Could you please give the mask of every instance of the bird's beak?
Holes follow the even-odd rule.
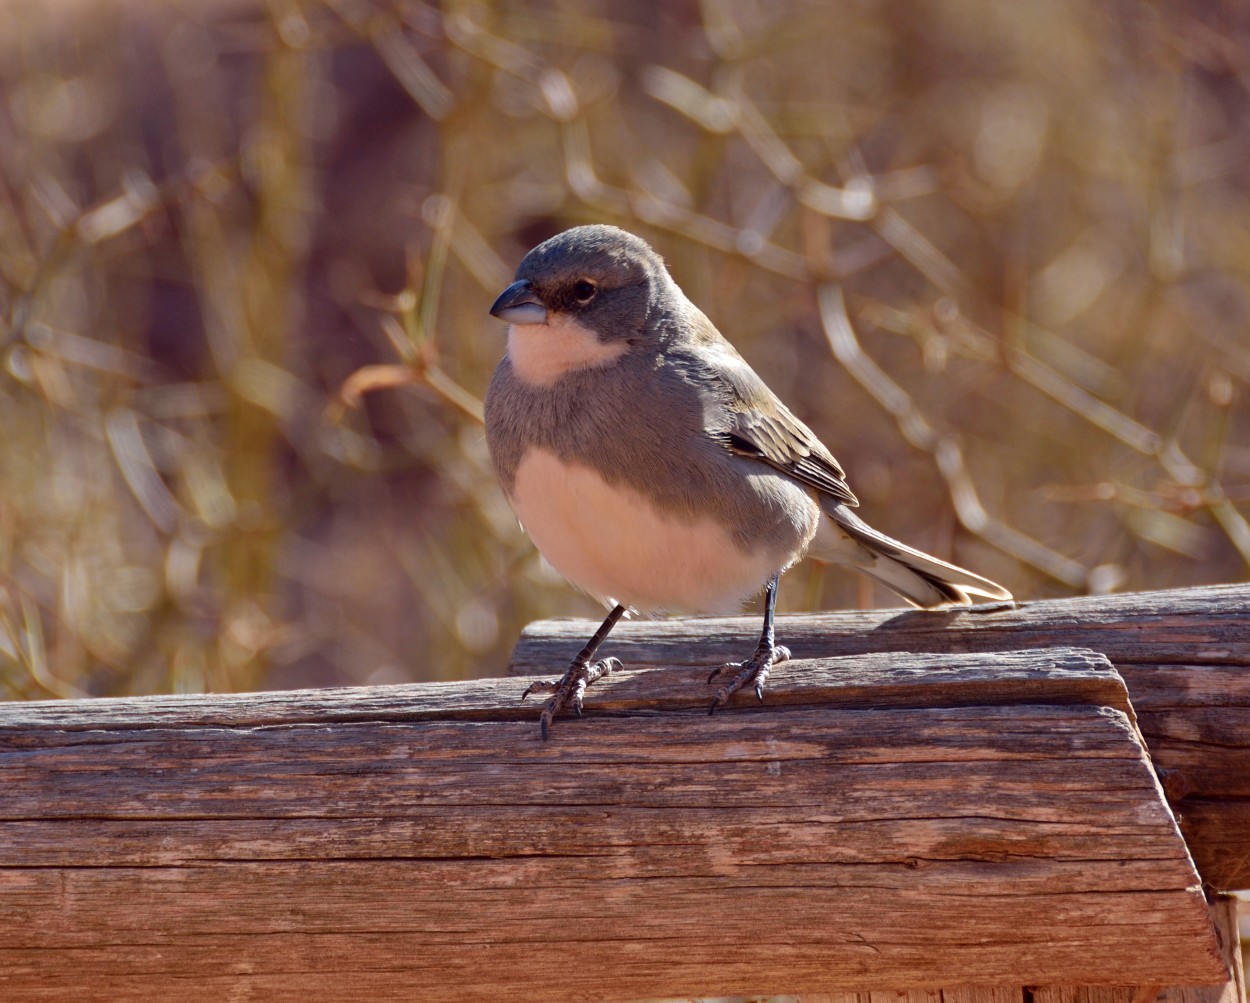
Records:
[[[547,309],[528,280],[519,280],[506,288],[491,307],[490,312],[493,316],[511,324],[528,325],[545,323],[547,319]]]

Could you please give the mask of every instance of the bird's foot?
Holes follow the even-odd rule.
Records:
[[[586,688],[600,678],[623,666],[620,660],[613,656],[588,665],[575,660],[560,680],[539,680],[530,684],[520,698],[524,701],[532,692],[550,692],[554,695],[546,702],[540,716],[541,737],[546,741],[553,719],[562,711],[571,705],[577,716],[581,716]]]
[[[792,656],[789,649],[783,646],[761,643],[750,659],[739,663],[727,663],[713,670],[707,679],[709,684],[719,676],[733,674],[731,679],[716,693],[709,707],[709,715],[727,702],[730,696],[749,683],[753,683],[757,699],[762,701],[764,688],[772,666],[787,660]]]

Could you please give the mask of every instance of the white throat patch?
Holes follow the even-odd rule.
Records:
[[[507,351],[514,373],[522,380],[530,385],[550,386],[563,375],[574,370],[610,365],[628,350],[628,344],[622,340],[603,344],[594,332],[565,315],[550,314],[547,323],[526,325],[510,324],[508,330]]]

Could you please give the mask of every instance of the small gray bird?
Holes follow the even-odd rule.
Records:
[[[520,522],[548,563],[612,611],[558,682],[535,682],[523,693],[552,692],[540,716],[544,739],[555,716],[570,705],[580,716],[585,688],[620,662],[590,660],[625,611],[704,613],[733,612],[762,589],[767,593],[763,629],[758,646],[748,660],[720,667],[708,679],[729,676],[708,709],[712,713],[747,683],[761,699],[771,666],[790,656],[774,639],[774,613],[779,576],[806,553],[865,572],[916,606],[930,609],[971,603],[970,594],[1008,601],[1011,593],[991,581],[896,541],[873,529],[850,510],[858,504],[837,461],[808,427],[793,415],[671,278],[662,260],[643,239],[613,226],[593,225],[568,229],[531,250],[489,312],[508,323],[507,353],[494,373],[485,401],[486,437],[497,475]]]

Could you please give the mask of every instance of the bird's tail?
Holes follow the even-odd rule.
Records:
[[[824,498],[822,507],[829,518],[813,543],[811,554],[814,558],[854,567],[880,582],[914,605],[929,609],[972,604],[974,595],[997,600],[1012,600],[1011,593],[999,585],[981,576],[910,547],[874,529],[843,504]]]

